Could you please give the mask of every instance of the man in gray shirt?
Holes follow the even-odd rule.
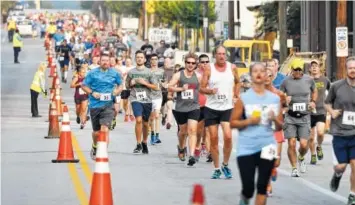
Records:
[[[334,173],[330,185],[331,190],[335,192],[339,186],[340,180],[348,164],[351,164],[351,179],[350,177],[351,187],[350,194],[348,198],[348,204],[352,205],[355,204],[355,56],[347,59],[346,64],[347,78],[335,82],[331,87],[328,95],[325,101],[325,107],[332,117],[330,129],[330,133],[334,136],[332,141],[334,153],[337,163],[334,167]]]
[[[152,110],[150,118],[151,136],[151,144],[153,145],[162,142],[159,138],[160,124],[160,111],[162,104],[162,93],[161,89],[157,90],[152,90],[151,92],[152,106]],[[154,79],[154,81],[158,83],[159,88],[166,87],[164,82],[164,84],[163,85],[164,77],[164,70],[159,68],[158,67],[158,55],[154,53],[153,53],[150,60],[152,76]]]
[[[316,108],[312,111],[311,116],[311,132],[309,141],[309,145],[311,154],[311,164],[317,164],[317,156],[319,161],[323,159],[323,152],[321,147],[324,137],[325,126],[326,118],[326,111],[324,107],[324,103],[326,91],[329,91],[331,83],[326,77],[321,74],[319,61],[315,59],[311,61],[311,65],[310,72],[311,76],[314,80],[318,92],[318,96],[316,102]],[[317,133],[317,147],[315,147],[315,133]]]
[[[315,81],[309,76],[304,74],[304,61],[301,59],[294,59],[290,64],[292,72],[291,75],[286,78],[281,85],[280,90],[287,95],[287,102],[289,106],[288,111],[285,115],[285,120],[283,129],[285,138],[288,139],[288,155],[292,168],[291,177],[300,177],[297,167],[296,138],[300,138],[300,145],[298,159],[301,173],[306,172],[306,164],[304,158],[308,150],[308,141],[310,134],[310,110],[315,108],[315,104],[317,96],[317,89],[315,89]]]
[[[129,99],[131,103],[133,112],[136,119],[135,131],[136,136],[137,144],[136,148],[134,149],[134,153],[139,153],[141,150],[143,154],[148,154],[148,149],[147,145],[149,124],[148,123],[149,119],[152,109],[152,103],[151,94],[152,90],[159,90],[157,83],[150,70],[144,66],[145,56],[143,51],[138,50],[135,54],[136,61],[137,67],[130,70],[127,75],[126,81],[126,85],[127,89],[130,89],[130,95]],[[142,139],[142,131],[143,133],[143,142]]]

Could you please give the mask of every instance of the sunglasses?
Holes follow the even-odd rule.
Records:
[[[200,61],[201,64],[205,64],[209,63],[209,61]]]
[[[303,70],[300,68],[296,68],[292,70],[294,71],[298,71],[299,72]]]
[[[185,61],[186,64],[190,64],[195,65],[197,63],[195,62],[191,62]]]
[[[158,58],[151,58],[151,60],[158,60]]]

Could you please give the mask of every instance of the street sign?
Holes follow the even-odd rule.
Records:
[[[348,28],[346,27],[336,27],[336,56],[339,57],[347,57],[349,53],[348,52]]]
[[[166,29],[154,28],[150,28],[149,31],[148,36],[149,42],[161,42],[159,41],[163,40],[167,43],[171,43],[172,41],[172,29]]]
[[[208,28],[208,18],[203,18],[203,26],[204,28]]]
[[[293,48],[293,39],[287,39],[287,48]]]

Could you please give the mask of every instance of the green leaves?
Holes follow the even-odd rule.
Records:
[[[142,1],[118,1],[106,0],[105,2],[105,6],[111,11],[120,14],[133,15],[131,16],[138,17],[140,14],[140,9],[142,5]]]

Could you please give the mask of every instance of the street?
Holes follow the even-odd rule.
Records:
[[[30,85],[40,61],[45,61],[45,53],[42,39],[25,39],[23,48],[19,57],[20,64],[13,64],[13,47],[7,40],[6,32],[2,29],[1,70],[1,127],[2,141],[1,151],[2,159],[1,163],[2,167],[1,174],[2,192],[1,205],[67,205],[88,204],[90,196],[91,181],[94,168],[94,161],[90,159],[91,139],[91,122],[81,131],[75,121],[75,115],[74,92],[69,87],[70,82],[61,85],[62,89],[62,99],[68,106],[71,119],[72,140],[76,158],[81,159],[79,164],[54,164],[50,162],[57,157],[59,139],[43,139],[48,131],[48,109],[49,99],[39,95],[39,107],[41,118],[31,118],[30,107]],[[227,205],[238,204],[241,185],[236,164],[235,149],[229,162],[233,172],[233,180],[214,180],[210,179],[213,169],[211,164],[206,163],[203,157],[195,167],[187,168],[186,163],[178,160],[176,147],[177,143],[176,126],[167,131],[163,126],[160,136],[163,143],[159,145],[149,146],[149,155],[136,155],[132,153],[135,146],[134,122],[123,122],[123,113],[117,116],[118,123],[115,129],[110,133],[109,156],[112,190],[115,205],[140,205],[144,204],[153,205],[185,205],[190,203],[193,184],[198,183],[203,184],[207,205]],[[333,172],[332,167],[332,159],[331,136],[327,135],[323,147],[325,158],[314,166],[309,165],[311,155],[307,154],[308,170],[301,178],[290,178],[291,171],[287,156],[287,142],[284,146],[281,165],[277,181],[273,185],[273,196],[267,200],[269,205],[337,205],[346,203],[350,188],[349,183],[349,169],[344,175],[338,192],[334,193],[329,190],[329,182]],[[237,131],[233,131],[234,135],[233,143],[235,148]],[[52,79],[47,78],[47,89]],[[72,79],[70,71],[68,79]]]

